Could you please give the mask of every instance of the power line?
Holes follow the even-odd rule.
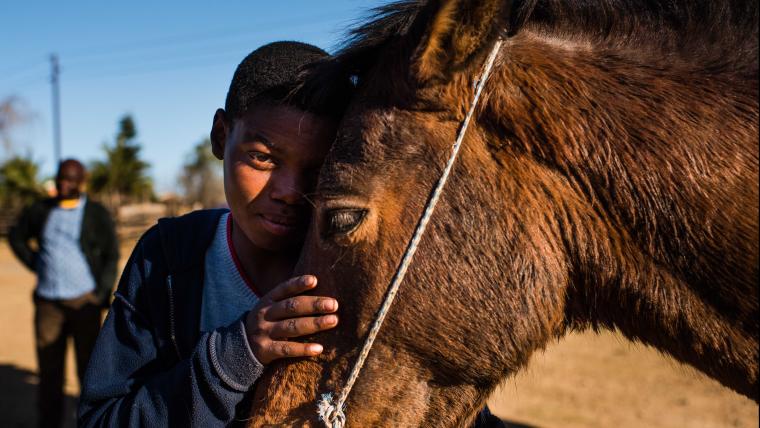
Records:
[[[115,57],[121,59],[130,60],[130,57],[147,57],[152,58],[165,56],[167,52],[171,54],[188,50],[195,54],[199,52],[214,51],[232,46],[258,42],[264,40],[264,33],[260,30],[253,32],[249,31],[233,35],[228,34],[220,37],[210,37],[193,39],[187,38],[176,42],[164,44],[154,44],[128,50],[112,49],[106,52],[83,55],[66,56],[68,65],[98,62],[106,58]],[[305,27],[312,27],[323,25],[331,21],[313,21],[308,25],[296,25],[288,27],[279,27],[278,32],[286,32],[293,28],[299,28],[298,36],[303,37]],[[307,28],[307,34],[314,33]]]
[[[42,84],[46,82],[49,76],[45,74],[40,73],[32,76],[27,76],[27,78],[18,81],[12,84],[6,84],[10,87],[14,90],[18,90],[21,89],[38,84]]]
[[[209,64],[208,61],[221,60],[239,61],[242,57],[248,53],[248,48],[240,48],[218,50],[198,53],[194,51],[192,55],[179,55],[175,56],[163,55],[155,55],[135,66],[134,65],[125,67],[118,63],[109,63],[102,67],[87,67],[83,73],[78,71],[77,63],[71,66],[65,57],[62,63],[61,69],[67,76],[66,81],[71,82],[92,79],[110,78],[149,74],[193,68],[202,68],[218,66],[228,67],[230,64]],[[31,79],[12,86],[17,87],[31,83],[41,83],[44,77],[35,76]],[[309,37],[321,32],[314,31],[301,34],[302,37]]]
[[[22,63],[21,65],[17,64],[0,70],[0,75],[4,79],[11,79],[15,77],[29,72],[30,70],[41,69],[43,65],[45,65],[44,61],[41,58],[33,62],[29,61],[30,62]]]
[[[255,22],[245,27],[239,27],[235,29],[224,28],[200,32],[177,34],[120,43],[114,43],[95,45],[71,51],[58,51],[68,61],[77,60],[90,57],[120,55],[128,51],[152,50],[158,48],[197,43],[210,40],[217,40],[232,39],[250,36],[258,37],[263,35],[267,32],[275,30],[280,31],[328,23],[338,22],[339,20],[329,19],[333,14],[325,12],[308,16],[294,17],[273,21],[267,21],[258,26]]]
[[[248,51],[241,49],[216,52],[211,52],[199,55],[195,55],[175,57],[161,57],[149,62],[144,62],[136,66],[128,67],[119,66],[119,64],[108,64],[112,66],[101,68],[84,69],[84,73],[77,72],[69,66],[58,67],[67,75],[66,82],[74,82],[92,79],[113,78],[180,70],[195,68],[213,67],[217,66],[229,68],[229,62],[219,63],[220,60],[238,61]],[[14,90],[33,84],[40,84],[46,82],[46,75],[34,75],[13,84],[5,83]]]
[[[130,51],[119,50],[119,45],[112,45],[107,51],[75,54],[75,56],[63,55],[63,71],[71,70],[72,66],[84,65],[88,63],[97,65],[108,57],[116,57],[120,60],[127,61],[134,61],[142,59],[147,59],[152,62],[160,62],[191,58],[210,56],[216,55],[219,47],[225,47],[249,40],[257,42],[262,39],[262,32],[265,28],[257,28],[255,32],[249,30],[238,32],[228,32],[224,35],[192,39],[185,35],[153,40],[174,40],[173,42],[161,44],[152,42],[140,44],[130,44],[134,48]],[[0,73],[0,84],[17,87],[31,83],[40,82],[40,77],[34,76],[30,79],[26,76],[36,71],[42,62],[8,68],[15,75],[8,79],[9,73]],[[304,26],[311,27],[327,23],[331,20],[317,21],[312,19],[307,25],[299,24],[277,27],[277,31],[286,31],[290,28],[297,28],[302,30]],[[178,52],[176,48],[192,49],[192,55],[185,56],[179,55],[170,55]],[[314,31],[304,34],[301,30],[297,38],[303,38],[314,33]],[[11,84],[16,77],[26,78],[21,82]],[[202,53],[198,56],[198,49],[199,45],[203,46]],[[223,51],[239,53],[240,49],[233,51],[229,50]],[[110,72],[110,67],[106,67],[105,72]],[[276,22],[269,25],[275,26]],[[121,69],[117,64],[117,70]]]
[[[67,81],[77,81],[95,79],[119,78],[137,75],[151,74],[188,69],[212,67],[222,67],[229,68],[229,64],[224,64],[205,61],[199,63],[195,62],[172,62],[161,67],[149,68],[136,68],[124,70],[113,70],[115,73],[101,73],[86,75],[80,75],[67,79]],[[239,55],[227,55],[231,58],[239,58]]]
[[[196,57],[214,55],[218,53],[228,53],[232,52],[239,53],[246,49],[240,46],[236,47],[232,44],[227,44],[202,48],[186,48],[179,50],[175,49],[155,52],[136,52],[134,56],[113,54],[111,60],[106,60],[102,57],[98,58],[92,58],[81,60],[66,61],[67,68],[78,68],[84,66],[91,67],[88,64],[96,65],[101,64],[107,66],[123,63],[134,63],[135,61],[146,62],[159,62],[167,60],[173,60],[179,58]]]

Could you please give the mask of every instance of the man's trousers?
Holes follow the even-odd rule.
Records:
[[[81,383],[100,328],[101,316],[101,308],[93,303],[93,297],[89,293],[78,298],[67,300],[50,300],[35,296],[35,317],[34,322],[39,374],[38,403],[39,427],[60,427],[63,420],[65,357],[68,338],[73,338],[78,376]]]

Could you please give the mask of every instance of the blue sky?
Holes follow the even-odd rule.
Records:
[[[315,44],[332,52],[352,23],[365,16],[370,8],[384,2],[378,0],[296,1],[142,1],[120,2],[86,1],[23,1],[0,1],[0,100],[16,95],[33,119],[13,132],[14,152],[21,154],[30,154],[42,164],[43,175],[50,175],[54,170],[49,54],[58,53],[61,65],[62,152],[65,157],[74,157],[89,162],[102,156],[102,144],[113,141],[119,118],[129,112],[136,120],[144,158],[152,164],[151,173],[160,192],[175,189],[177,174],[191,147],[207,135],[215,109],[223,106],[227,88],[236,65],[250,51],[269,41],[291,39]],[[8,155],[1,147],[0,160]]]

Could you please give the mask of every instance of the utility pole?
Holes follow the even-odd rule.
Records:
[[[54,157],[55,159],[55,169],[62,160],[61,137],[60,108],[59,72],[60,72],[58,57],[55,53],[50,55],[51,67],[52,102],[53,120]]]

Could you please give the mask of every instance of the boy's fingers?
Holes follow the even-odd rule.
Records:
[[[316,287],[317,281],[316,277],[312,275],[304,275],[302,276],[294,277],[278,285],[272,290],[270,291],[269,296],[275,302],[286,298],[292,296],[296,295],[313,288]]]
[[[269,361],[281,358],[306,357],[319,355],[323,350],[322,345],[314,343],[303,343],[283,341],[273,341],[269,343],[267,351]]]
[[[270,332],[270,337],[281,339],[297,337],[312,334],[335,327],[339,321],[337,315],[327,315],[320,317],[311,317],[293,318],[273,323]]]
[[[284,299],[275,303],[267,310],[266,317],[267,321],[273,321],[310,315],[326,314],[335,312],[338,308],[338,302],[333,298],[318,296],[297,296]]]

